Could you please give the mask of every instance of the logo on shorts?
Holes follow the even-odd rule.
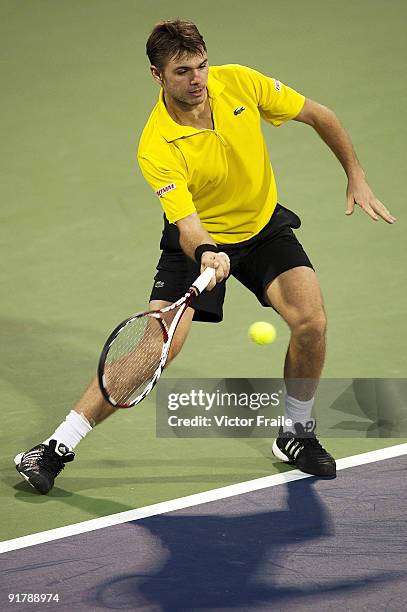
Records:
[[[157,196],[160,197],[166,193],[176,188],[176,184],[174,183],[172,183],[168,185],[161,188],[156,191]]]
[[[275,88],[276,90],[280,92],[281,90],[281,84],[279,80],[275,79],[274,78]]]
[[[156,281],[154,285],[155,288],[160,288],[164,287],[165,284],[164,281]]]
[[[241,106],[237,108],[234,111],[234,115],[237,116],[241,114],[242,112],[246,110],[245,107]]]

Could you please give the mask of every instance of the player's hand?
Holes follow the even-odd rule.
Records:
[[[228,256],[224,253],[215,253],[211,251],[206,251],[202,254],[201,261],[201,274],[207,267],[211,267],[215,269],[216,274],[209,284],[206,289],[209,291],[213,289],[216,284],[227,278],[230,272],[230,261]]]
[[[355,204],[359,205],[373,220],[377,221],[381,218],[391,225],[397,220],[390,213],[381,201],[376,198],[365,178],[362,176],[357,178],[349,178],[347,190],[347,208],[345,214],[349,216],[353,214],[354,210]]]

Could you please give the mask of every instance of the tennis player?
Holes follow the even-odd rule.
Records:
[[[227,278],[232,275],[254,294],[264,307],[273,307],[289,326],[291,335],[284,366],[286,386],[285,415],[294,425],[280,429],[272,449],[276,456],[308,473],[333,477],[336,472],[335,459],[319,444],[311,414],[315,393],[325,358],[326,315],[320,288],[312,263],[293,232],[301,223],[298,216],[278,202],[274,176],[262,130],[261,119],[277,128],[291,119],[311,126],[338,158],[347,176],[347,215],[352,215],[356,203],[372,220],[382,219],[391,225],[395,219],[370,189],[349,137],[332,110],[305,97],[280,81],[247,67],[235,64],[209,67],[206,45],[196,26],[189,22],[176,20],[157,23],[146,43],[153,78],[160,88],[158,100],[146,124],[139,143],[138,158],[142,173],[158,197],[164,211],[164,228],[160,244],[161,250],[150,298],[150,309],[160,308],[179,299],[202,270],[209,266],[216,268],[216,277],[206,291],[198,297],[180,323],[171,348],[170,361],[180,351],[193,321],[218,322],[222,320]],[[102,397],[95,378],[83,396],[61,425],[42,443],[15,458],[17,471],[41,493],[47,493],[65,464],[74,458],[74,448],[95,426],[116,411]]]

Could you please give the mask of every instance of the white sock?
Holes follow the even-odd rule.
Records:
[[[86,418],[72,409],[65,419],[48,439],[43,442],[48,445],[51,439],[57,440],[56,451],[63,455],[66,450],[62,447],[66,447],[70,450],[73,450],[77,445],[92,429],[91,425]],[[58,448],[62,445],[61,449]]]
[[[285,431],[291,431],[295,434],[294,423],[300,423],[305,426],[305,425],[311,418],[311,414],[314,402],[314,397],[306,401],[299,400],[287,394],[285,398],[285,421],[283,429]],[[292,423],[291,425],[286,423],[286,419],[291,419]]]

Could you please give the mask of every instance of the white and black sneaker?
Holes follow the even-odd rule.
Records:
[[[284,432],[282,427],[280,427],[279,434],[273,444],[272,451],[275,456],[281,460],[295,466],[302,471],[306,473],[318,476],[328,476],[332,477],[336,476],[336,463],[334,458],[322,447],[315,434],[315,420],[309,420],[304,427],[301,423],[294,423],[295,433],[288,431]]]
[[[18,454],[14,459],[17,470],[26,481],[42,494],[47,494],[53,486],[55,478],[64,468],[66,463],[73,461],[76,454],[61,443],[56,452],[56,440],[50,440],[49,445],[43,444],[37,445],[27,452]]]

